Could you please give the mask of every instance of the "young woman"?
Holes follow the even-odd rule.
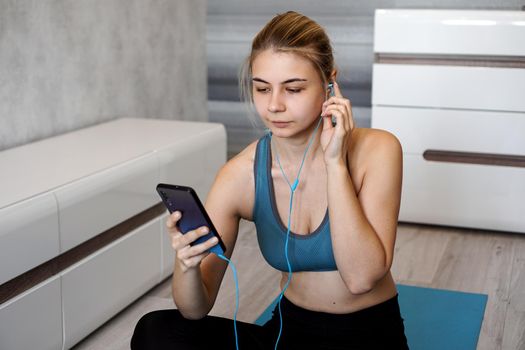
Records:
[[[350,100],[343,97],[337,83],[331,45],[325,31],[315,22],[299,13],[289,12],[275,17],[256,35],[241,79],[249,100],[270,132],[224,165],[217,175],[205,205],[227,248],[228,259],[234,249],[240,218],[255,222],[260,247],[266,260],[282,272],[281,288],[288,284],[288,263],[293,273],[281,303],[283,329],[278,349],[407,349],[407,345],[394,282],[390,272],[392,262],[400,201],[402,174],[402,151],[399,141],[389,132],[354,127]],[[203,227],[182,235],[176,227],[181,214],[177,212],[168,217],[167,223],[176,257],[173,275],[173,298],[179,310],[158,311],[147,314],[137,324],[131,343],[132,349],[203,349],[212,346],[219,349],[235,349],[232,320],[207,316],[215,301],[228,263],[206,252],[217,241],[212,239],[193,247],[189,244],[209,231]],[[238,322],[239,344],[241,349],[273,349],[280,329],[279,311],[274,311],[273,318],[263,326]],[[291,232],[286,246],[288,221]],[[288,247],[288,262],[284,251]]]

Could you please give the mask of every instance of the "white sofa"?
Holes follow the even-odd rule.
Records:
[[[163,182],[192,186],[204,201],[218,168],[226,161],[226,133],[222,124],[145,119],[121,119],[0,152],[0,349],[68,349],[171,273],[173,253],[163,228],[166,213],[155,192],[156,183]]]

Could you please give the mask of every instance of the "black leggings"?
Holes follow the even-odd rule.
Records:
[[[333,314],[306,310],[295,305],[285,298],[282,299],[281,306],[283,321],[283,329],[278,349],[408,349],[407,341],[404,332],[403,319],[401,318],[397,296],[379,304],[350,314]],[[143,316],[137,324],[131,342],[131,350],[150,349],[235,349],[233,321],[229,319],[207,316],[199,320],[189,320],[184,318],[177,309],[150,312]],[[278,310],[274,309],[272,319],[262,326],[237,321],[240,350],[274,349],[279,329],[279,317]]]

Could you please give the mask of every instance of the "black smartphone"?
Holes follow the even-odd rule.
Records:
[[[197,194],[191,187],[159,183],[156,189],[166,207],[170,213],[177,211],[181,212],[182,216],[178,223],[178,227],[183,234],[191,230],[204,226],[208,227],[210,231],[206,236],[201,237],[191,244],[193,245],[198,244],[206,241],[214,236],[218,238],[218,243],[208,250],[218,255],[225,253],[226,248],[221,238],[209,217]]]
[[[335,96],[335,92],[334,85],[332,81],[330,81],[328,85],[329,93],[329,97]],[[332,116],[331,118],[332,124],[332,126],[336,126],[336,117]]]

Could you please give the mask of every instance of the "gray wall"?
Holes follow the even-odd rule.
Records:
[[[0,0],[0,150],[120,117],[138,117],[207,121],[207,82],[205,37],[207,0]]]
[[[209,114],[211,121],[224,122],[228,130],[230,155],[236,153],[257,136],[261,134],[261,130],[254,130],[246,117],[246,111],[239,103],[237,79],[238,68],[248,53],[252,39],[265,23],[276,14],[291,10],[295,10],[309,16],[325,27],[332,41],[337,66],[339,70],[338,81],[342,87],[344,95],[349,97],[352,101],[354,117],[359,127],[370,127],[371,88],[373,56],[373,24],[375,10],[379,8],[467,9],[512,10],[520,10],[525,4],[525,0],[479,0],[475,1],[463,0],[375,0],[365,1],[333,0],[329,1],[307,0],[298,1],[286,0],[210,0],[208,4],[207,36]]]

